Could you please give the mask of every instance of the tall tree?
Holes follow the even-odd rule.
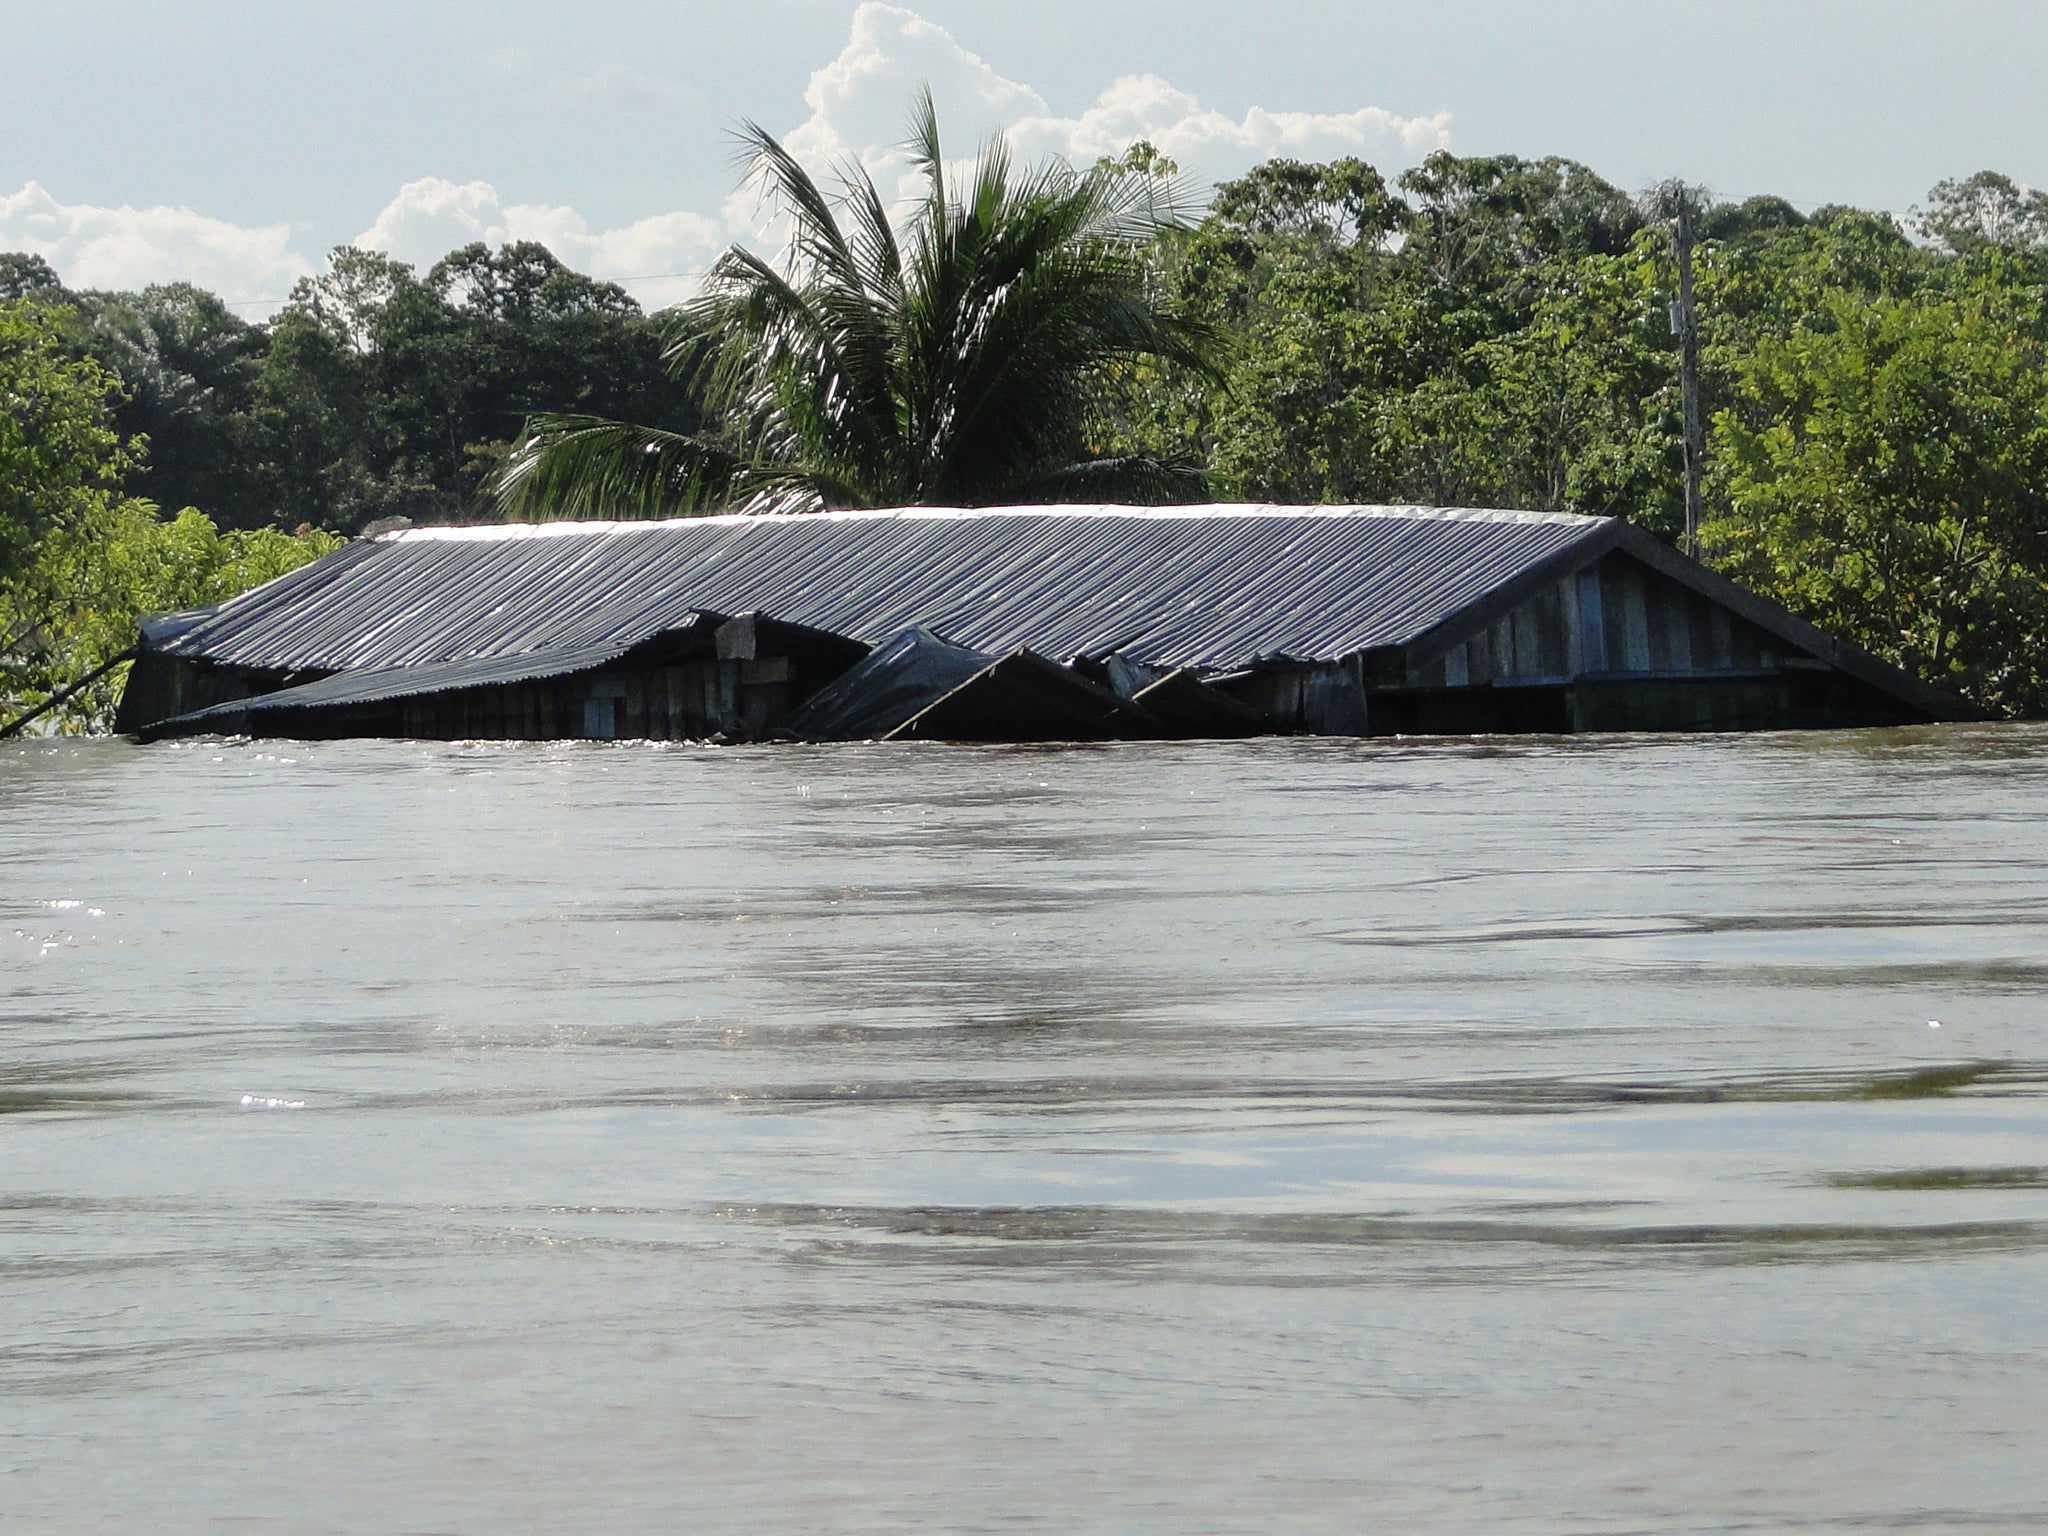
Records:
[[[1228,495],[1288,501],[1401,501],[1587,509],[1663,521],[1668,460],[1676,449],[1661,391],[1671,368],[1658,282],[1660,243],[1627,196],[1572,161],[1436,155],[1390,184],[1369,166],[1349,159],[1318,166],[1275,160],[1218,189],[1211,216],[1191,235],[1162,245],[1161,269],[1187,302],[1235,338],[1227,380],[1192,408],[1170,387],[1151,414],[1200,421],[1214,481]],[[1130,434],[1145,439],[1145,410]]]
[[[108,416],[121,391],[117,380],[95,362],[70,355],[64,333],[71,316],[67,309],[28,301],[0,303],[0,582],[18,575],[37,545],[52,530],[81,521],[91,509],[113,498],[133,460]]]
[[[113,420],[123,437],[147,444],[144,472],[132,482],[162,506],[200,506],[221,523],[248,528],[271,521],[277,510],[268,499],[256,464],[260,455],[250,437],[254,382],[268,343],[262,331],[239,318],[213,294],[186,282],[151,286],[138,293],[90,293],[77,296],[91,354],[122,381],[123,394]]]
[[[0,303],[9,303],[31,296],[60,299],[65,296],[60,280],[48,261],[39,254],[24,252],[0,252]]]
[[[478,242],[452,252],[421,277],[409,264],[346,246],[332,253],[326,274],[302,282],[274,324],[257,391],[273,499],[280,508],[327,526],[356,527],[390,514],[441,522],[473,515],[478,484],[504,457],[530,413],[551,406],[605,414],[631,414],[670,430],[688,430],[700,420],[690,397],[663,369],[663,330],[620,287],[573,272],[536,242],[515,242],[495,251]]]
[[[1109,168],[1080,174],[1061,162],[1022,171],[999,138],[986,145],[956,197],[948,182],[936,118],[927,94],[916,115],[910,149],[925,186],[901,235],[870,176],[849,170],[838,205],[772,135],[753,125],[744,132],[754,175],[774,198],[790,229],[786,271],[736,245],[713,266],[702,297],[684,310],[673,361],[702,387],[712,423],[702,432],[663,432],[587,415],[536,416],[496,485],[501,504],[514,515],[649,516],[738,507],[793,510],[880,505],[1098,499],[1187,500],[1203,494],[1200,471],[1156,454],[1090,455],[1087,440],[1089,385],[1096,372],[1147,357],[1203,367],[1209,333],[1163,308],[1147,290],[1141,250],[1163,219],[1158,178]]]
[[[103,670],[134,643],[137,614],[212,603],[337,546],[325,534],[287,535],[273,528],[222,535],[209,519],[191,508],[168,520],[149,502],[122,494],[120,481],[140,460],[139,446],[118,432],[115,415],[121,392],[118,381],[89,356],[72,355],[73,313],[63,306],[32,301],[0,303],[0,726],[65,694],[61,706],[40,717],[39,729],[105,729],[121,679]],[[97,675],[98,683],[74,694],[67,686]]]
[[[2024,187],[2003,173],[1981,171],[1967,178],[1944,180],[1929,192],[1929,207],[1920,216],[1919,223],[1950,250],[1965,255],[1989,246],[2048,252],[2048,192]]]
[[[2003,280],[1995,265],[1952,272],[1944,285],[1909,296],[1869,296],[1841,289],[1784,334],[1761,339],[1740,360],[1713,435],[1720,515],[1706,530],[1719,565],[1822,625],[1994,707],[2032,714],[2048,708],[2048,689],[2037,660],[2048,647],[2048,331],[2037,297]]]

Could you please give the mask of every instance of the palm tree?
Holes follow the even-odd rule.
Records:
[[[844,226],[816,182],[769,133],[750,123],[743,133],[751,170],[782,208],[792,232],[784,270],[735,245],[711,269],[701,296],[682,310],[669,362],[698,383],[710,424],[700,433],[669,432],[580,415],[535,416],[492,486],[506,516],[650,517],[727,509],[795,511],[918,504],[983,505],[1069,500],[1187,501],[1204,494],[1200,470],[1147,455],[1088,457],[1083,445],[1091,382],[1118,365],[1149,357],[1208,371],[1213,338],[1202,326],[1164,311],[1146,292],[1142,243],[1174,221],[1172,187],[1106,166],[1081,174],[1061,162],[1019,173],[1000,137],[984,146],[960,200],[951,200],[929,93],[921,99],[910,148],[926,186],[900,236],[869,175],[855,166],[843,172]]]

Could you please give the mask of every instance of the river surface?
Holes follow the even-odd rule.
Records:
[[[1430,743],[1295,741],[1060,749],[238,742],[9,744],[0,753],[0,1525],[11,1532],[1656,1532],[2041,1530],[2048,1505],[2048,727],[2007,726],[1729,738]]]

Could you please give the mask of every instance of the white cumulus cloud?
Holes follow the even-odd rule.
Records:
[[[390,254],[423,270],[453,249],[478,240],[494,246],[517,240],[540,241],[572,268],[623,283],[644,305],[655,308],[684,298],[727,238],[723,224],[689,210],[654,215],[618,228],[595,230],[571,207],[542,204],[504,204],[494,186],[482,181],[458,183],[438,178],[425,178],[407,183],[352,244]]]
[[[803,101],[809,113],[781,137],[790,151],[817,172],[852,160],[864,166],[888,196],[908,197],[917,187],[902,146],[915,93],[930,86],[952,157],[966,158],[988,134],[1003,130],[1026,160],[1059,154],[1083,166],[1145,138],[1178,161],[1195,184],[1231,177],[1276,154],[1308,160],[1355,154],[1396,170],[1449,143],[1449,115],[1403,116],[1377,105],[1324,114],[1254,106],[1232,116],[1152,73],[1117,77],[1077,116],[1060,116],[1034,87],[1004,75],[943,28],[904,6],[866,0],[853,12],[846,46],[811,75]],[[572,267],[622,283],[651,309],[684,299],[724,244],[735,237],[773,243],[754,193],[742,190],[714,209],[663,211],[614,228],[595,228],[571,206],[507,201],[492,183],[427,177],[406,183],[352,243],[388,253],[422,268],[469,241],[540,240]],[[301,248],[332,243],[297,233],[288,224],[240,225],[183,208],[69,205],[31,181],[12,197],[0,193],[0,248],[37,251],[73,286],[130,288],[182,278],[235,301],[268,300],[242,310],[253,317],[268,310],[319,263]],[[682,104],[690,88],[622,62],[551,82],[534,79],[537,61],[520,52],[503,50],[482,61],[486,70],[529,80],[533,101],[560,109],[649,110]]]
[[[953,133],[976,135],[1049,112],[1046,102],[1029,86],[1007,79],[978,56],[961,46],[948,31],[905,8],[869,0],[854,12],[849,41],[836,58],[812,73],[804,98],[811,115],[782,139],[788,149],[807,164],[849,156],[871,162],[892,157],[905,137],[912,99],[921,86],[930,86],[941,123]]]
[[[1280,156],[1313,161],[1351,155],[1404,167],[1449,144],[1449,114],[1405,118],[1370,105],[1347,113],[1323,114],[1250,107],[1240,120],[1201,105],[1195,97],[1153,74],[1123,76],[1101,93],[1092,107],[1075,117],[1037,116],[1024,118],[1010,128],[1010,139],[1021,152],[1059,154],[1084,165],[1103,155],[1117,155],[1138,139],[1146,139],[1193,174],[1214,180],[1238,174],[1261,161]]]
[[[16,194],[0,196],[0,249],[24,250],[42,255],[71,288],[135,289],[154,283],[189,281],[231,300],[282,298],[297,278],[316,270],[316,263],[297,248],[289,224],[243,226],[183,208],[66,204],[32,180]]]
[[[1079,116],[1061,116],[1029,85],[1007,78],[958,42],[947,30],[904,7],[868,0],[854,12],[849,41],[837,57],[813,73],[804,98],[811,112],[782,142],[808,164],[853,157],[877,174],[900,162],[910,105],[918,88],[929,84],[951,154],[965,154],[992,131],[1003,131],[1026,159],[1059,154],[1083,166],[1146,138],[1200,180],[1226,179],[1276,155],[1315,160],[1355,154],[1399,169],[1449,144],[1449,113],[1406,117],[1373,105],[1342,113],[1313,113],[1250,107],[1238,119],[1200,103],[1196,97],[1152,73],[1114,79]]]

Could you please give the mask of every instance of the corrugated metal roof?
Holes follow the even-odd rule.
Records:
[[[252,709],[315,708],[377,703],[478,687],[571,676],[603,667],[635,647],[632,641],[569,649],[551,648],[522,654],[348,671],[251,698],[229,701],[177,717],[184,722],[242,715]]]
[[[375,670],[635,643],[680,623],[693,611],[754,612],[875,643],[914,624],[990,654],[1025,645],[1056,658],[1125,652],[1165,667],[1233,668],[1270,655],[1325,661],[1414,638],[1535,565],[1600,536],[1608,520],[1557,514],[1391,507],[1213,506],[1194,508],[1075,507],[726,516],[637,524],[555,524],[416,530],[358,543],[225,604],[162,645],[169,653],[264,669]]]

